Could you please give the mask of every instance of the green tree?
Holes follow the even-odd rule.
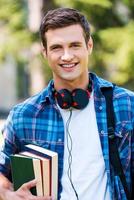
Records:
[[[27,9],[26,4],[24,0],[1,0],[0,3],[0,28],[1,32],[0,39],[0,47],[1,45],[0,52],[0,59],[1,61],[6,58],[4,57],[9,54],[14,56],[16,59],[20,59],[24,57],[23,54],[24,49],[25,49],[29,46],[32,41],[33,38],[29,30],[28,31],[27,20]]]
[[[63,1],[59,0],[55,0],[58,6],[71,7],[75,8],[79,10],[85,14],[90,22],[92,32],[92,36],[94,41],[94,49],[92,57],[90,63],[90,69],[96,72],[103,77],[115,82],[120,85],[125,86],[133,90],[134,88],[133,83],[134,85],[134,80],[133,76],[134,70],[134,47],[133,43],[134,23],[134,1],[128,0],[93,0],[95,1],[89,0],[73,0],[75,1],[67,0]]]
[[[28,15],[27,2],[24,0],[1,0],[0,3],[0,55],[0,63],[4,63],[8,57],[8,56],[12,56],[17,66],[17,71],[18,73],[16,85],[18,95],[18,99],[19,98],[27,97],[28,93],[28,86],[25,85],[27,81],[27,79],[25,71],[25,67],[28,62],[28,54],[31,43],[36,40],[36,38],[35,34],[31,33],[29,30],[27,22],[28,20]]]
[[[133,86],[134,80],[133,76],[134,68],[134,47],[133,43],[134,23],[134,1],[130,0],[73,0],[54,0],[50,1],[48,0],[44,0],[44,5],[41,12],[46,12],[46,10],[57,7],[72,7],[77,9],[85,14],[90,22],[92,35],[94,42],[94,49],[93,53],[91,57],[90,65],[90,69],[103,77],[115,82],[120,85],[126,86],[131,89],[134,89]],[[2,62],[8,54],[13,55],[16,60],[21,67],[21,71],[25,62],[28,62],[27,57],[28,54],[25,53],[32,43],[38,41],[39,39],[38,33],[31,33],[28,28],[27,22],[28,18],[27,0],[1,0],[0,3],[0,43],[1,47],[0,50],[0,62]],[[47,81],[50,79],[51,75],[49,67],[44,67],[44,71]],[[42,66],[47,66],[46,60],[44,61],[41,56],[37,55],[40,60],[41,58]]]

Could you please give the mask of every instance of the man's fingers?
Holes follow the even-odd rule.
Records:
[[[54,198],[50,196],[35,196],[31,194],[30,189],[35,186],[36,186],[37,182],[38,181],[34,179],[34,180],[28,182],[23,184],[19,189],[18,192],[22,192],[24,196],[24,193],[26,196],[26,194],[31,198],[29,199],[36,200],[54,200]]]
[[[26,190],[28,190],[35,186],[36,186],[37,182],[38,181],[34,179],[34,180],[28,182],[23,184],[21,187],[21,189]]]
[[[35,200],[56,200],[54,198],[49,196],[50,197],[44,197],[46,196],[41,197],[37,197],[36,195]],[[33,200],[34,200],[34,199],[33,198]]]

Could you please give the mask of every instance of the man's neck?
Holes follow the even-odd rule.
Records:
[[[69,81],[63,80],[62,81],[60,80],[54,79],[54,86],[57,91],[65,88],[69,90],[70,91],[71,91],[77,88],[86,89],[88,86],[89,82],[89,78],[87,75],[87,79],[86,77],[83,81],[83,79],[75,80],[67,80]]]

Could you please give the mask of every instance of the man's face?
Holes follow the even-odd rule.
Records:
[[[44,54],[47,58],[50,68],[52,69],[55,85],[64,85],[69,83],[74,82],[78,84],[86,79],[87,79],[88,67],[88,56],[89,52],[92,48],[92,40],[90,39],[88,43],[89,44],[86,44],[82,27],[78,24],[75,25],[71,25],[67,27],[54,29],[55,30],[48,30],[45,35],[46,36],[47,44],[47,49],[48,50],[44,51]]]

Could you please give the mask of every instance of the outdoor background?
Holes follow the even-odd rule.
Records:
[[[89,67],[90,71],[93,71],[102,77],[128,89],[134,90],[134,40],[133,42],[134,34],[134,1],[130,0],[55,0],[0,0],[0,119],[4,119],[8,116],[9,111],[15,104],[20,102],[30,96],[35,94],[44,88],[52,76],[47,63],[42,56],[41,53],[39,31],[40,22],[43,15],[47,10],[56,8],[57,7],[70,7],[75,8],[84,13],[88,19],[90,23],[92,35],[94,42],[94,47],[92,55],[90,59]]]

